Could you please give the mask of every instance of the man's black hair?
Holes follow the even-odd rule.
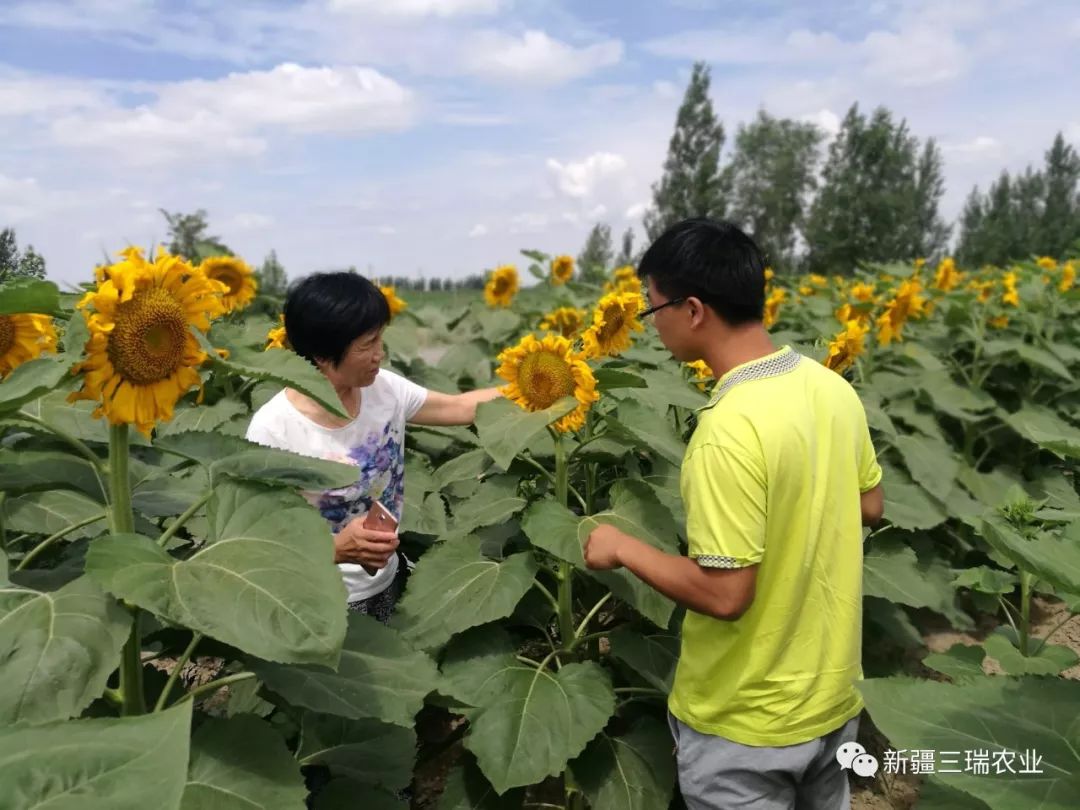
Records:
[[[728,324],[735,326],[763,320],[766,261],[762,252],[752,238],[730,222],[692,217],[674,224],[655,240],[642,257],[638,270],[639,276],[644,280],[651,277],[657,289],[669,299],[693,296],[710,306]]]
[[[379,288],[366,278],[352,271],[314,273],[291,284],[286,296],[284,311],[285,326],[289,343],[297,354],[313,362],[317,359],[329,360],[335,367],[341,362],[348,347],[356,338],[381,328],[390,321],[389,304]]]

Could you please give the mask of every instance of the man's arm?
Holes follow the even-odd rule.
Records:
[[[424,404],[408,421],[413,424],[442,426],[467,425],[475,422],[477,406],[481,403],[492,400],[501,395],[499,388],[492,387],[459,394],[447,394],[430,390]]]
[[[882,486],[880,483],[873,488],[861,494],[861,503],[862,525],[873,528],[882,520],[884,512],[884,499]]]
[[[721,620],[733,621],[741,617],[752,604],[755,593],[757,564],[735,569],[708,568],[702,566],[692,558],[666,553],[609,525],[602,525],[593,530],[587,539],[584,554],[587,567],[601,569],[625,567],[653,588],[687,609]]]

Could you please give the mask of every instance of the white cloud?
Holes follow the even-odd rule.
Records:
[[[1004,160],[1006,156],[1003,144],[994,137],[984,135],[980,135],[968,141],[956,143],[942,143],[941,151],[951,159],[961,163],[972,163],[976,164],[986,162],[997,164]]]
[[[452,17],[462,15],[490,14],[498,11],[500,4],[499,0],[329,0],[329,6],[333,11],[353,12],[391,17],[409,18],[420,17]]]
[[[114,106],[110,109],[67,115],[52,122],[53,137],[63,145],[113,149],[135,164],[153,164],[194,155],[240,157],[258,155],[267,149],[266,132],[278,129],[302,133],[341,132],[357,133],[402,128],[412,120],[414,104],[412,92],[375,70],[361,67],[308,68],[287,62],[270,70],[234,73],[218,80],[192,80],[158,86],[155,102],[134,108]]]
[[[225,227],[225,231],[238,230],[261,230],[269,227],[275,223],[273,217],[262,214],[249,212],[242,212],[235,215],[230,219]]]
[[[577,198],[589,197],[595,193],[599,184],[606,178],[623,173],[627,168],[627,162],[623,156],[608,152],[596,152],[582,161],[564,164],[552,158],[547,159],[546,165],[558,189],[567,196]]]
[[[649,203],[645,202],[640,202],[632,205],[625,210],[624,217],[629,220],[637,220],[643,217],[649,206]]]
[[[578,48],[555,39],[538,30],[529,30],[519,37],[500,32],[488,31],[477,33],[466,46],[463,61],[464,70],[492,82],[512,82],[543,84],[557,84],[573,80],[618,63],[623,56],[623,44],[617,40],[607,40]]]
[[[805,115],[801,117],[801,121],[812,123],[818,126],[826,135],[830,139],[837,135],[841,126],[841,117],[831,110],[824,108],[814,113]]]
[[[481,223],[477,223],[468,233],[468,238],[476,238],[484,236],[489,233],[487,226]]]
[[[866,58],[866,71],[870,76],[891,81],[897,85],[917,87],[940,83],[957,77],[966,70],[969,60],[967,51],[950,30],[925,27],[920,27],[896,33],[879,31],[869,33],[860,47]]]
[[[44,113],[54,114],[61,111],[95,107],[105,102],[104,96],[99,88],[89,83],[70,79],[34,76],[15,73],[0,73],[0,117],[16,117]]]
[[[546,214],[538,212],[523,212],[512,217],[510,221],[510,232],[515,234],[522,233],[535,233],[545,230],[548,226],[551,218]]]
[[[398,234],[398,229],[390,225],[384,224],[376,227],[376,232],[381,235],[390,236]]]

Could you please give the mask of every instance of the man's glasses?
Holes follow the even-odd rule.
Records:
[[[672,299],[662,304],[650,308],[640,313],[638,318],[643,318],[656,312],[665,307],[678,304],[686,301],[685,297],[677,297],[679,298]]]

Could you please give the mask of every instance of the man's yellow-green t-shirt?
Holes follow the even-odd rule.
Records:
[[[852,386],[838,374],[788,348],[731,369],[719,379],[688,444],[681,471],[681,490],[686,512],[689,555],[704,566],[730,568],[758,565],[755,597],[749,609],[735,621],[721,621],[688,610],[683,623],[681,651],[668,708],[675,716],[694,729],[752,746],[783,746],[805,742],[833,731],[860,711],[863,704],[854,682],[862,678],[861,649],[863,552],[860,493],[874,488],[882,478],[862,405]]]

